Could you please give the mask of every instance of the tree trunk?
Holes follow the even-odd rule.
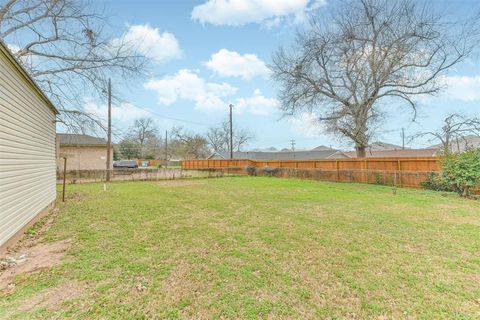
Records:
[[[357,158],[365,158],[366,156],[366,148],[367,147],[363,146],[356,145],[355,149],[356,149]]]

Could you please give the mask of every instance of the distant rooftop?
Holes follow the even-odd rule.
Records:
[[[473,135],[468,135],[458,139],[454,139],[451,143],[450,151],[453,152],[463,152],[468,149],[476,148],[480,148],[480,137]],[[438,144],[430,146],[430,148],[442,148],[442,144]]]
[[[367,148],[366,155],[367,158],[377,157],[382,158],[388,158],[393,157],[391,158],[402,157],[433,157],[437,154],[438,148],[427,148],[423,149],[407,149],[401,150],[403,149],[397,150],[368,150]],[[344,152],[348,157],[355,158],[357,157],[355,151],[351,151],[347,152]]]
[[[271,160],[314,160],[330,158],[348,158],[345,154],[340,151],[332,149],[326,150],[319,150],[297,151],[279,151],[273,152],[271,151],[267,152],[257,151],[235,152],[233,153],[233,157],[237,159]],[[227,152],[214,152],[208,159],[229,159],[229,153]]]
[[[312,151],[319,151],[334,150],[330,147],[324,146],[325,145],[321,145],[319,146],[318,146],[312,149]]]
[[[100,146],[105,145],[108,143],[107,142],[104,138],[100,138],[88,135],[80,134],[57,133],[57,139],[59,139],[60,143],[60,145],[77,145]]]
[[[402,146],[397,145],[384,142],[380,141],[378,141],[371,143],[367,148],[367,149],[372,150],[402,150],[403,148]],[[409,148],[404,148],[406,149],[408,149]]]

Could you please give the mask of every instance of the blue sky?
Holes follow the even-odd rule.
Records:
[[[125,36],[142,41],[141,49],[153,60],[151,74],[145,79],[132,81],[128,86],[113,78],[113,90],[121,91],[122,98],[129,102],[114,107],[114,126],[125,130],[136,117],[149,116],[155,119],[160,130],[170,129],[173,125],[181,125],[194,131],[204,132],[209,125],[218,123],[227,117],[229,103],[235,104],[234,125],[254,132],[256,139],[248,147],[288,147],[291,139],[295,139],[297,148],[308,148],[323,144],[346,149],[348,144],[322,132],[318,126],[312,125],[311,115],[305,114],[297,118],[283,118],[278,106],[276,84],[269,79],[266,67],[270,62],[272,53],[280,45],[290,45],[296,28],[302,27],[305,12],[309,10],[326,10],[335,4],[334,0],[269,0],[259,1],[167,0],[157,1],[97,0],[99,6],[103,6],[111,18],[111,34],[116,37]],[[460,65],[448,75],[450,86],[441,97],[422,99],[416,123],[410,122],[412,115],[407,106],[387,105],[381,107],[389,114],[380,131],[377,139],[396,144],[401,144],[400,128],[405,127],[407,135],[438,127],[442,118],[450,112],[459,112],[468,115],[478,114],[480,99],[480,68],[477,61],[471,60]],[[434,1],[439,9],[459,17],[478,7],[477,1]],[[104,102],[87,99],[84,108],[104,116]],[[412,146],[422,147],[432,144],[424,140],[416,140]],[[265,6],[257,5],[263,1]]]

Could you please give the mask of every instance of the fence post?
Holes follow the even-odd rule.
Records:
[[[399,158],[397,161],[397,170],[399,173],[399,186],[402,187],[402,178],[401,165],[401,161]]]
[[[366,183],[370,182],[368,180],[369,177],[368,176],[368,161],[366,158],[364,161],[364,182]]]
[[[339,182],[339,162],[340,161],[336,160],[336,181]]]

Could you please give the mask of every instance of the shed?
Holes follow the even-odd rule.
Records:
[[[2,252],[21,235],[24,230],[52,207],[56,196],[56,167],[55,122],[58,112],[54,106],[10,52],[4,43],[0,42],[0,252]]]

